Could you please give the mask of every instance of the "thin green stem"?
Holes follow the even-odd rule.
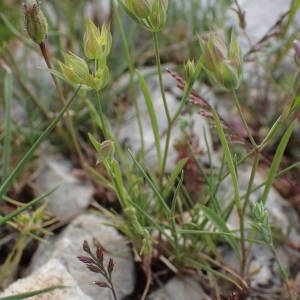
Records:
[[[112,282],[110,282],[111,288],[111,289],[113,296],[114,300],[118,300],[114,286]]]
[[[195,73],[192,78],[188,81],[185,87],[183,95],[178,108],[177,109],[174,115],[170,121],[169,119],[168,126],[166,132],[166,144],[164,152],[162,168],[160,180],[160,184],[162,184],[162,180],[165,169],[167,156],[168,154],[168,149],[170,141],[171,131],[173,125],[181,113],[188,100],[193,85],[195,81],[198,77],[199,76],[202,69],[203,63],[202,58],[200,58],[195,69]]]
[[[171,132],[171,117],[169,111],[165,94],[163,81],[162,76],[160,57],[159,49],[158,38],[157,32],[153,32],[153,39],[155,52],[157,69],[158,74],[159,84],[163,102],[165,112],[167,120],[168,125],[167,126],[166,140],[164,150],[164,152],[162,164],[160,172],[160,186],[162,186],[163,179],[165,171],[167,158],[168,156],[169,147]]]
[[[242,211],[243,215],[245,215],[247,207],[248,207],[253,185],[255,176],[259,162],[260,158],[260,152],[258,151],[256,151],[254,157],[251,172],[247,189],[243,205]]]
[[[260,152],[257,150],[255,153],[252,166],[251,172],[247,189],[244,201],[242,208],[242,212],[241,221],[242,219],[241,226],[241,232],[244,232],[245,228],[245,226],[244,222],[245,218],[246,210],[249,204],[251,194],[254,181],[254,180],[256,173],[260,158]],[[247,254],[245,244],[245,238],[240,240],[243,241],[242,254],[241,270],[241,274],[244,276],[245,275],[245,271],[247,258]]]
[[[124,47],[123,47],[127,61],[129,70],[130,78],[130,90],[133,97],[134,104],[136,112],[138,126],[141,143],[141,149],[143,158],[144,156],[145,151],[143,129],[142,125],[140,109],[137,97],[135,85],[134,80],[134,65],[132,57],[130,54],[129,48],[123,24],[122,24],[120,16],[118,10],[115,6],[114,1],[112,1],[112,4],[118,24],[122,41]]]
[[[98,90],[96,90],[96,105],[101,124],[101,129],[103,133],[103,135],[105,139],[109,139],[110,138],[110,134],[109,136],[107,128],[105,118],[102,108],[102,106],[100,100],[100,95]]]
[[[11,152],[11,138],[12,134],[11,130],[12,126],[12,109],[13,81],[12,73],[11,72],[7,72],[4,82],[4,91],[5,113],[5,124],[4,139],[3,143],[2,172],[1,177],[2,181],[7,177],[9,170],[9,164]]]
[[[43,57],[48,68],[51,69],[52,69],[52,65],[49,57],[46,45],[43,41],[39,46]],[[67,102],[66,101],[63,94],[57,79],[54,74],[50,73],[52,79],[54,84],[59,98],[63,105]]]
[[[237,95],[236,90],[232,90],[233,100],[236,107],[238,111],[238,113],[246,131],[249,139],[252,145],[256,148],[257,148],[257,145],[252,135],[249,127],[247,123],[243,113],[241,109]]]

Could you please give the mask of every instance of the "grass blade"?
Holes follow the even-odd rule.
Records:
[[[1,297],[0,300],[21,300],[23,299],[32,297],[38,295],[43,294],[56,289],[63,289],[68,288],[67,286],[57,285],[58,286],[54,286],[43,289],[38,290],[30,292],[18,294],[18,295],[9,296],[5,297]]]
[[[184,158],[179,161],[172,172],[167,181],[162,192],[162,196],[165,200],[167,198],[171,191],[174,185],[174,183],[177,177],[178,177],[188,160],[188,158]]]
[[[13,78],[12,73],[8,72],[6,75],[4,83],[4,90],[5,112],[5,120],[4,141],[3,147],[2,168],[2,181],[6,178],[9,171],[9,165],[11,149],[11,127],[12,123],[11,110],[12,97],[13,89],[12,91],[13,85]]]
[[[277,172],[280,165],[281,160],[282,162],[282,157],[286,148],[287,144],[294,129],[296,125],[298,120],[294,120],[288,127],[283,136],[278,146],[273,159],[272,162],[265,185],[265,187],[263,193],[261,197],[261,201],[265,204],[268,194],[277,175]]]
[[[4,181],[0,187],[0,202],[2,199],[3,195],[7,192],[11,185],[13,181],[20,173],[28,162],[32,157],[34,153],[41,144],[49,135],[63,116],[66,111],[70,106],[74,100],[80,88],[80,86],[79,86],[70,99],[64,106],[62,110],[60,112],[50,124],[39,137],[34,143],[17,165],[13,171],[11,173]]]
[[[236,253],[238,257],[240,257],[240,253],[238,243],[237,245],[236,239],[232,238],[231,233],[226,224],[223,220],[222,218],[209,208],[205,206],[201,205],[201,209],[212,224],[220,231],[224,233],[227,233],[227,235],[224,235],[224,238],[229,244],[235,252]]]
[[[158,164],[161,169],[162,166],[162,161],[161,150],[160,137],[158,123],[154,107],[152,101],[150,92],[144,79],[140,72],[136,71],[138,78],[144,97],[147,107],[152,126],[155,143],[156,150],[157,154]]]
[[[132,152],[129,150],[130,155],[132,158],[135,164],[138,168],[150,186],[157,197],[161,205],[161,207],[165,212],[167,216],[170,215],[171,211],[155,184],[151,178],[147,175],[145,171],[141,165],[135,158]]]

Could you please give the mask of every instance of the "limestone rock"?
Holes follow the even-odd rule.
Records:
[[[92,299],[90,297],[83,293],[78,284],[65,268],[59,261],[55,259],[50,259],[46,264],[42,266],[28,277],[18,280],[9,286],[4,292],[0,294],[0,297],[6,297],[47,288],[53,286],[62,285],[68,287],[63,289],[55,289],[51,291],[31,297],[30,299],[35,300],[50,300],[54,299],[59,300],[81,300],[83,299],[88,300]]]
[[[93,192],[93,187],[90,182],[81,181],[72,174],[73,168],[71,162],[62,158],[50,157],[44,157],[36,181],[37,189],[42,193],[48,192],[57,186],[57,189],[46,198],[47,208],[50,212],[59,218],[64,220],[72,217],[80,213],[82,213],[89,204],[91,200]]]

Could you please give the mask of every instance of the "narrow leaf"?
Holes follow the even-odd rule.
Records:
[[[231,237],[231,233],[226,224],[223,220],[222,218],[209,208],[205,206],[201,205],[200,204],[201,209],[204,213],[205,215],[210,221],[219,231],[224,232],[229,234],[223,237],[230,245],[235,252],[238,257],[240,257],[240,254],[239,247],[235,239]]]
[[[42,294],[52,291],[56,289],[63,289],[68,288],[70,287],[59,285],[58,286],[54,286],[43,289],[38,290],[30,292],[23,293],[16,295],[4,297],[1,297],[0,300],[20,300]]]
[[[263,193],[261,197],[261,201],[265,204],[268,194],[277,175],[277,172],[279,168],[280,164],[282,160],[282,157],[286,148],[287,144],[294,129],[297,123],[297,120],[294,120],[288,127],[281,140],[278,146],[271,165]]]
[[[185,159],[181,159],[176,165],[174,169],[168,179],[166,183],[162,192],[162,196],[165,200],[168,197],[173,188],[175,180],[179,175],[184,167],[188,160],[188,158],[183,158]]]

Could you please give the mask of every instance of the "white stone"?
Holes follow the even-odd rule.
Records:
[[[2,293],[0,293],[0,297],[6,297],[16,295],[21,293],[25,293],[47,288],[54,286],[60,285],[67,286],[67,288],[61,289],[57,289],[35,296],[29,298],[35,300],[81,300],[83,299],[88,300],[92,299],[90,297],[83,293],[78,284],[65,268],[59,261],[55,259],[50,259],[46,264],[42,266],[28,277],[18,280],[12,284]]]
[[[287,12],[290,8],[291,0],[250,0],[238,0],[241,7],[245,12],[246,26],[246,30],[250,37],[253,41],[257,41],[264,36],[267,32],[276,22],[283,14]]]
[[[40,193],[45,193],[50,191],[57,186],[57,189],[46,198],[47,208],[52,214],[63,220],[73,217],[82,212],[87,208],[91,200],[94,189],[90,182],[85,182],[80,180],[72,174],[73,168],[71,162],[61,158],[45,157],[42,162],[36,180],[37,187]]]

